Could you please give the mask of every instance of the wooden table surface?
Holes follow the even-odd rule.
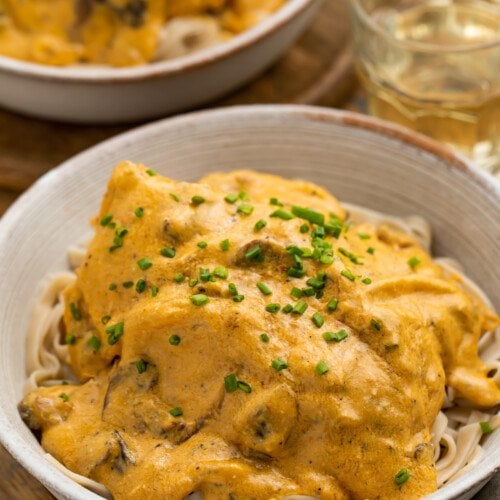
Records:
[[[307,32],[273,68],[246,87],[212,105],[219,106],[259,103],[289,103],[312,104],[353,109],[360,109],[362,102],[353,70],[350,31],[350,24],[347,0],[326,1],[319,14]],[[18,115],[0,109],[0,215],[6,210],[16,197],[47,171],[79,152],[110,137],[133,127],[138,124],[107,126],[80,126],[48,122]],[[0,446],[0,500],[46,500],[54,498],[40,483],[31,476]],[[490,491],[483,499],[492,498]]]

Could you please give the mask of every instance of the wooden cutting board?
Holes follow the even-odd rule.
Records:
[[[305,34],[276,65],[252,83],[213,105],[218,106],[259,103],[290,103],[341,106],[356,87],[352,64],[348,0],[326,0],[314,22]],[[39,177],[68,158],[93,145],[137,125],[101,126],[79,126],[43,121],[0,110],[0,216],[20,193],[26,189]],[[54,498],[42,485],[31,476],[0,446],[0,500],[46,500]]]

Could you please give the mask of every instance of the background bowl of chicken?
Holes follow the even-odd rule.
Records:
[[[27,62],[0,55],[0,105],[11,110],[42,118],[77,123],[110,123],[138,121],[166,115],[200,105],[223,95],[249,81],[276,61],[307,27],[319,7],[321,0],[287,0],[281,8],[250,29],[228,40],[180,57],[124,68],[90,65],[78,65],[59,67]]]

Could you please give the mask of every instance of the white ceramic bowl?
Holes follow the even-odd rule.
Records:
[[[20,399],[24,379],[25,337],[30,311],[36,298],[38,285],[47,273],[66,269],[66,249],[88,232],[90,217],[97,211],[110,173],[116,163],[125,159],[141,162],[172,178],[192,181],[210,171],[245,167],[318,182],[343,200],[398,215],[419,214],[431,221],[435,236],[434,253],[458,258],[472,278],[482,285],[496,307],[500,309],[498,246],[500,239],[500,186],[465,160],[428,139],[384,122],[352,113],[298,106],[257,106],[232,108],[192,114],[151,124],[112,139],[77,156],[47,174],[16,202],[0,222],[0,274],[2,281],[0,294],[0,440],[19,462],[60,498],[83,499],[99,498],[71,481],[44,460],[40,446],[18,415],[16,404]],[[432,495],[432,500],[469,499],[500,467],[500,433],[497,429],[486,441],[484,458],[461,478]]]
[[[225,94],[250,80],[274,62],[290,46],[309,24],[323,0],[289,0],[281,9],[253,28],[227,42],[211,47],[188,56],[131,68],[91,67],[54,67],[20,61],[0,56],[0,106],[26,114],[49,119],[80,123],[106,123],[129,122],[154,118],[197,106]]]

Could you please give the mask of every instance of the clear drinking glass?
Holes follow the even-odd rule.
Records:
[[[500,177],[500,5],[497,1],[465,0],[351,0],[353,16],[357,70],[368,95],[369,113],[396,122],[441,141],[463,152],[488,171]]]

